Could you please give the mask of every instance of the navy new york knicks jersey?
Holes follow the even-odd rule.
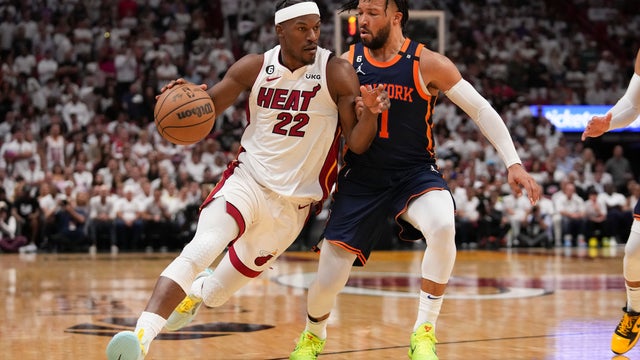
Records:
[[[400,52],[392,60],[382,63],[373,59],[360,42],[350,46],[350,60],[362,84],[376,86],[381,83],[390,96],[391,108],[378,116],[378,133],[368,151],[359,155],[349,151],[345,154],[345,162],[350,165],[374,168],[381,170],[406,169],[414,167],[423,167],[427,164],[435,164],[434,137],[432,133],[432,121],[431,117],[437,96],[432,96],[428,93],[419,73],[419,54],[423,47],[420,43],[406,39]]]

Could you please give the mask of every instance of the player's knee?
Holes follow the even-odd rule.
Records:
[[[222,305],[228,301],[231,295],[226,289],[224,285],[213,276],[209,276],[204,280],[202,292],[204,304],[210,307],[217,307]]]
[[[427,242],[431,239],[437,240],[440,243],[453,243],[455,238],[455,221],[453,217],[443,217],[429,226],[429,234],[426,234]]]
[[[181,287],[185,293],[188,293],[191,284],[198,273],[198,272],[205,267],[200,267],[188,258],[181,256],[179,256],[168,266],[165,269],[161,274],[161,276],[171,279]]]
[[[346,279],[342,279],[341,273],[336,273],[332,271],[328,272],[318,271],[315,279],[310,287],[310,291],[317,293],[326,294],[338,294],[344,287],[346,283]],[[348,274],[347,277],[348,280]]]

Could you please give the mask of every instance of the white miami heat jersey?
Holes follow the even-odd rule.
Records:
[[[243,151],[237,156],[241,164],[245,164],[258,183],[281,195],[298,199],[302,202],[316,201],[326,198],[333,184],[337,170],[338,143],[339,131],[337,106],[330,94],[327,85],[326,67],[331,54],[328,50],[318,47],[315,63],[298,69],[292,72],[279,62],[280,45],[264,53],[263,65],[252,89],[249,99],[250,120],[241,140]]]

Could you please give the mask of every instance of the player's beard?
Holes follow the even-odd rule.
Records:
[[[391,26],[390,21],[385,27],[379,30],[377,34],[371,34],[371,40],[362,40],[362,43],[368,48],[372,50],[377,50],[383,48],[389,37]]]

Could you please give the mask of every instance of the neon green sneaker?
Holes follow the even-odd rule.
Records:
[[[107,360],[143,360],[146,355],[146,348],[142,343],[142,341],[144,330],[140,329],[137,334],[132,331],[123,331],[116,334],[111,340],[107,346],[106,350]]]
[[[640,313],[629,311],[624,306],[623,310],[624,314],[615,331],[612,337],[611,344],[611,350],[618,355],[623,354],[630,350],[638,341],[640,333]]]
[[[430,322],[424,322],[411,336],[411,341],[410,348],[408,352],[409,359],[416,360],[438,360],[436,353],[435,345],[437,342],[433,326]]]
[[[290,360],[312,360],[317,359],[317,357],[322,351],[324,347],[326,340],[322,340],[310,332],[305,330],[301,335],[298,341],[294,350],[289,357]]]
[[[170,331],[176,331],[188,325],[192,321],[203,302],[203,299],[192,294],[188,294],[174,310],[169,317],[165,326],[166,329]],[[197,275],[196,280],[209,275],[214,272],[208,268]]]

